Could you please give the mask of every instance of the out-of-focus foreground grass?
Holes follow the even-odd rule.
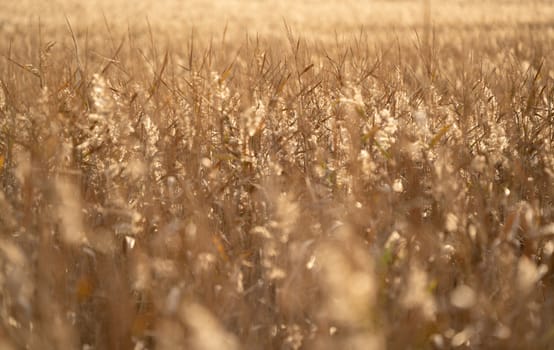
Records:
[[[554,340],[554,83],[554,7],[550,2],[474,1],[433,2],[427,17],[421,1],[173,1],[21,1],[0,3],[0,349],[433,349],[464,348],[549,349]]]

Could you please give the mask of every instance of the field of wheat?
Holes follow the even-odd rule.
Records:
[[[185,349],[204,350],[275,349],[554,349],[554,4],[549,1],[283,0],[176,0],[22,1],[4,0],[0,2],[0,349]]]

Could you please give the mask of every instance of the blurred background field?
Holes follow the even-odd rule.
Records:
[[[39,16],[47,28],[54,29],[65,25],[64,14],[73,21],[76,28],[83,28],[103,22],[104,14],[111,25],[143,25],[147,18],[155,28],[176,38],[189,33],[192,27],[206,35],[220,35],[226,25],[230,32],[240,35],[245,31],[252,35],[278,35],[283,30],[283,20],[307,37],[313,39],[335,37],[335,30],[341,35],[358,32],[362,27],[373,30],[400,30],[423,26],[423,1],[409,0],[372,0],[368,1],[354,0],[337,1],[331,0],[278,1],[256,0],[216,0],[206,1],[166,0],[154,1],[102,0],[96,1],[56,0],[48,1],[26,0],[19,1],[7,0],[0,4],[0,22],[4,35],[14,35],[18,30],[29,31]],[[541,0],[526,1],[492,0],[479,1],[467,0],[451,0],[447,1],[431,1],[431,19],[436,27],[455,27],[460,30],[474,30],[481,25],[492,31],[504,30],[516,26],[533,26],[549,28],[554,20],[554,5],[551,1]]]

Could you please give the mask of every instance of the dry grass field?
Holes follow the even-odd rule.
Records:
[[[190,349],[199,350],[280,349],[554,349],[554,5],[551,1],[453,0],[449,1],[383,0],[281,0],[165,0],[153,1],[1,0],[0,5],[0,349]]]

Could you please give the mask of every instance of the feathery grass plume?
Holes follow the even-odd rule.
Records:
[[[530,292],[538,281],[548,272],[548,268],[546,265],[542,265],[538,266],[527,257],[524,256],[519,259],[517,267],[517,284],[522,293],[526,294]]]
[[[193,349],[198,350],[205,350],[228,349],[232,350],[240,348],[238,341],[234,335],[225,330],[215,317],[204,307],[197,303],[183,302],[179,315],[182,321],[190,330],[190,337],[187,344]]]
[[[9,232],[10,231],[17,229],[18,220],[15,215],[16,211],[6,197],[5,193],[0,189],[0,223],[4,229]]]
[[[4,84],[2,81],[1,79],[0,82],[0,112],[6,113],[7,103],[7,95],[5,91]]]
[[[316,259],[325,297],[323,307],[321,311],[322,317],[351,326],[357,323],[365,323],[372,317],[370,313],[375,305],[376,299],[376,283],[373,271],[372,261],[360,247],[350,246],[349,227],[337,228],[342,232],[334,239],[323,242],[316,252]]]
[[[245,128],[249,137],[253,137],[261,127],[266,113],[264,103],[260,100],[256,100],[256,106],[251,107],[245,111],[243,116],[244,120]]]
[[[466,285],[460,285],[451,293],[450,297],[450,301],[453,306],[460,308],[466,309],[470,308],[474,306],[476,302],[476,294],[474,290],[470,287]]]
[[[384,109],[374,115],[374,125],[377,125],[378,130],[375,136],[375,140],[378,148],[382,149],[383,151],[387,151],[396,141],[395,135],[398,128],[398,124],[397,120],[393,117],[388,109]]]
[[[60,202],[57,209],[57,214],[61,222],[61,236],[64,242],[71,245],[78,245],[86,242],[86,234],[83,219],[81,198],[79,189],[66,179],[56,179],[55,186]]]
[[[430,291],[430,282],[427,273],[418,266],[416,265],[410,269],[407,284],[401,298],[401,304],[408,309],[416,309],[420,311],[425,320],[435,320],[437,311],[437,305]]]

